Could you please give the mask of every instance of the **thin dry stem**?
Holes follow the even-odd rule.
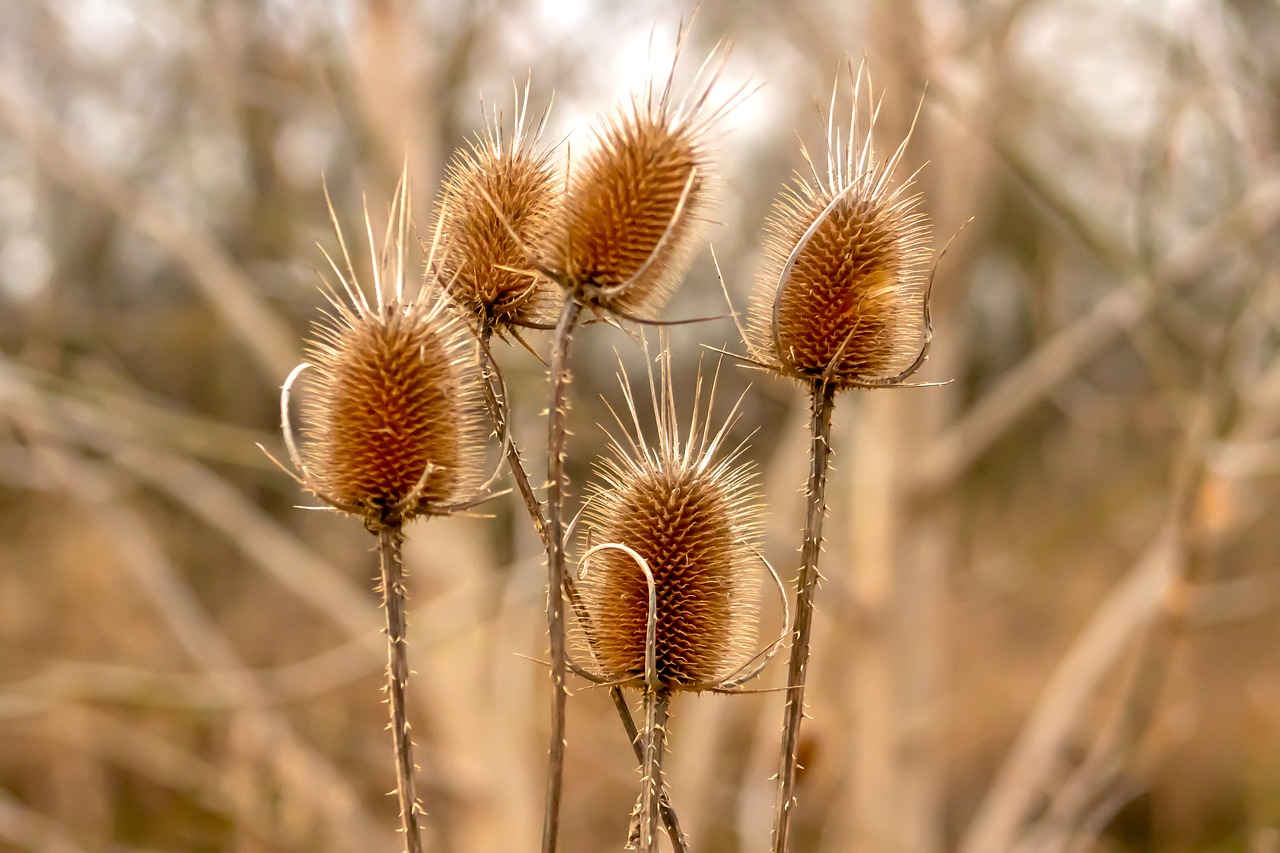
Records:
[[[406,853],[422,853],[423,849],[417,819],[420,808],[415,790],[411,732],[407,716],[407,685],[409,670],[406,653],[405,580],[401,550],[403,538],[400,527],[383,525],[377,529],[381,584],[386,623],[388,660],[387,675],[387,688],[397,781],[397,792]]]
[[[505,392],[489,347],[493,329],[486,323],[480,330],[480,348],[481,368],[486,381],[484,385],[486,403],[498,435],[508,434],[506,460],[517,489],[546,552],[550,555],[551,547],[543,507],[535,492],[520,455],[518,444],[511,438]],[[644,752],[633,716],[620,686],[615,684],[607,688],[638,763],[644,761]],[[687,848],[677,814],[671,806],[665,788],[661,793],[660,809],[662,821],[672,841],[674,853],[686,853]],[[583,601],[572,573],[565,572],[563,590],[580,625],[590,634],[591,616]]]
[[[566,683],[567,661],[562,591],[566,574],[563,508],[567,485],[564,468],[565,422],[569,376],[567,364],[572,333],[582,311],[582,304],[569,294],[565,300],[555,334],[550,371],[552,390],[548,419],[548,461],[550,482],[548,496],[548,534],[550,542],[548,565],[548,624],[551,658],[552,698],[551,730],[542,845],[542,853],[555,853],[558,837],[560,804],[562,798],[566,727]]]
[[[811,463],[807,491],[808,505],[796,602],[795,625],[788,674],[788,690],[785,708],[777,793],[773,847],[774,853],[783,853],[787,850],[791,816],[794,805],[794,790],[798,765],[799,732],[803,713],[804,688],[806,682],[814,596],[819,578],[818,561],[821,548],[822,526],[826,511],[825,490],[831,450],[830,437],[835,387],[818,380],[811,387],[810,459]]]
[[[645,726],[640,833],[640,850],[644,853],[656,853],[658,849],[658,822],[660,801],[665,788],[662,773],[662,765],[665,749],[667,720],[669,712],[670,692],[659,686],[646,687],[644,696],[645,712]]]

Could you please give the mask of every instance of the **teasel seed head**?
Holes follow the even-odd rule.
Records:
[[[664,364],[662,391],[654,400],[657,446],[648,445],[642,436],[634,399],[623,375],[623,391],[632,422],[629,428],[618,418],[624,437],[611,436],[611,456],[597,464],[598,481],[591,486],[583,520],[584,562],[581,587],[591,621],[584,631],[587,646],[604,680],[638,685],[645,680],[646,632],[650,607],[648,579],[628,549],[646,562],[656,589],[655,669],[658,685],[665,690],[696,690],[720,688],[750,661],[759,613],[758,598],[763,511],[751,466],[740,461],[742,447],[723,453],[726,434],[736,418],[737,408],[713,436],[709,421],[697,422],[701,399],[695,399],[695,414],[686,439],[680,436],[670,392],[670,373]]]
[[[480,485],[484,449],[488,434],[471,336],[464,324],[445,310],[444,303],[420,284],[406,294],[410,214],[406,180],[402,177],[382,247],[377,246],[369,229],[374,298],[370,302],[354,270],[344,238],[334,218],[346,272],[325,253],[342,286],[341,296],[331,285],[326,288],[332,310],[316,323],[305,353],[309,361],[296,368],[286,384],[281,400],[286,442],[303,486],[337,509],[360,516],[371,529],[393,527],[422,514],[440,514],[469,498]],[[300,441],[295,441],[288,413],[291,386],[301,376]]]
[[[659,93],[652,88],[599,123],[592,148],[581,158],[570,158],[564,206],[544,252],[544,262],[558,274],[554,277],[582,303],[601,311],[650,320],[662,308],[687,270],[706,226],[713,201],[712,165],[707,146],[708,127],[730,104],[709,109],[708,101],[726,53],[719,46],[710,54],[685,97],[676,103],[671,76]]]
[[[528,124],[528,82],[522,98],[517,91],[514,121],[509,139],[504,140],[502,115],[486,118],[486,130],[453,157],[435,213],[441,235],[437,274],[449,300],[477,325],[485,325],[500,334],[519,326],[542,321],[557,295],[554,286],[529,268],[528,248],[543,243],[562,196],[559,174],[551,165],[550,152],[539,144],[549,111],[544,111],[534,127]]]
[[[903,156],[910,132],[886,161],[877,160],[872,136],[879,105],[868,93],[867,127],[858,128],[863,69],[854,77],[853,102],[847,139],[835,122],[836,82],[827,119],[827,150],[825,179],[807,150],[801,149],[812,175],[799,174],[773,206],[746,329],[746,341],[753,357],[765,366],[808,385],[824,380],[836,389],[897,384],[922,364],[929,336],[926,287],[929,229],[911,178],[895,184],[893,175]]]

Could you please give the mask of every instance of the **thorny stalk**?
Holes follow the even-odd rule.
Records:
[[[379,559],[388,648],[387,688],[391,728],[394,747],[401,826],[404,833],[406,853],[422,853],[423,849],[417,819],[420,807],[415,791],[411,733],[406,711],[406,690],[409,671],[406,652],[405,577],[402,559],[402,533],[399,524],[384,524],[377,526]]]
[[[489,323],[483,322],[479,331],[480,359],[482,383],[486,406],[494,425],[495,433],[499,438],[510,435],[511,425],[508,421],[507,400],[499,396],[500,382],[497,375],[490,348],[493,328]],[[536,531],[545,548],[549,554],[549,541],[542,509],[520,455],[519,447],[513,439],[506,442],[506,461],[510,472]]]
[[[787,849],[798,761],[799,733],[803,713],[813,609],[813,600],[819,578],[818,565],[822,536],[822,527],[826,512],[825,490],[831,452],[830,437],[835,388],[824,379],[815,379],[811,385],[810,468],[807,490],[807,511],[795,611],[795,621],[788,674],[778,781],[773,848],[774,853],[785,853]]]
[[[560,805],[562,800],[566,728],[566,684],[567,662],[562,591],[566,575],[563,509],[567,485],[564,467],[566,432],[565,423],[569,377],[567,363],[572,333],[584,307],[572,293],[565,300],[556,329],[551,356],[551,403],[548,414],[548,459],[549,477],[547,530],[550,543],[548,555],[548,605],[547,610],[551,660],[552,696],[551,729],[542,846],[543,853],[555,853],[558,838]]]
[[[479,330],[480,354],[485,400],[497,435],[510,434],[511,426],[507,419],[506,400],[500,396],[502,385],[498,378],[489,347],[493,329],[485,322]],[[508,467],[531,520],[546,552],[550,555],[550,540],[542,505],[535,492],[515,440],[506,442]],[[639,732],[621,687],[617,685],[610,685],[608,691],[638,762],[644,763],[644,751]],[[672,842],[674,853],[686,853],[687,849],[677,815],[664,787],[661,791],[659,807],[662,821]],[[563,575],[563,590],[580,625],[590,635],[591,616],[582,599],[572,573],[566,571]]]
[[[644,696],[645,722],[640,831],[640,853],[655,853],[658,849],[658,821],[664,786],[662,768],[666,739],[666,728],[669,711],[670,692],[661,686],[646,686]]]
[[[687,853],[687,845],[676,813],[669,801],[668,793],[664,785],[660,792],[659,811],[673,848],[674,853]],[[642,736],[636,726],[628,706],[620,688],[613,686],[610,690],[610,695],[613,700],[634,749],[637,760],[643,765],[645,756]]]

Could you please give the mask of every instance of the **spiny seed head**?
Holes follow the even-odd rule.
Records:
[[[408,198],[402,182],[382,249],[371,244],[375,298],[371,305],[357,279],[340,229],[338,234],[347,273],[330,261],[343,286],[344,299],[330,286],[327,294],[334,310],[317,322],[305,352],[310,362],[293,373],[302,376],[301,442],[296,446],[286,421],[286,438],[305,487],[336,508],[362,516],[370,527],[395,526],[418,515],[433,514],[468,497],[478,487],[486,437],[474,357],[465,326],[424,292],[406,296]],[[284,402],[287,418],[288,382]]]
[[[747,344],[755,360],[807,385],[824,379],[837,389],[901,381],[921,347],[920,317],[924,306],[929,229],[910,179],[895,185],[892,179],[911,134],[884,163],[876,160],[872,139],[876,109],[869,105],[866,133],[860,138],[858,123],[861,69],[856,77],[848,138],[843,140],[832,114],[828,113],[826,178],[822,178],[807,150],[802,151],[813,177],[800,174],[774,203],[748,319]]]
[[[716,459],[734,414],[713,437],[696,416],[687,439],[681,441],[669,392],[669,373],[665,373],[663,400],[654,403],[659,438],[656,448],[647,445],[641,435],[634,402],[624,376],[623,387],[635,432],[621,440],[611,436],[612,455],[596,466],[601,480],[591,487],[585,522],[584,546],[618,544],[634,550],[648,564],[657,592],[656,676],[666,690],[696,690],[720,686],[749,659],[758,616],[758,547],[762,530],[762,512],[751,466],[736,462],[741,448]],[[583,629],[589,650],[604,677],[612,681],[643,683],[650,593],[647,580],[637,561],[619,548],[604,547],[592,554],[584,567],[583,596],[592,621]]]
[[[522,99],[517,97],[515,120],[510,138],[504,144],[501,115],[496,116],[467,148],[458,150],[450,164],[437,209],[437,220],[441,231],[438,274],[449,300],[466,315],[500,333],[514,326],[540,321],[556,293],[542,277],[525,270],[529,267],[528,248],[543,243],[562,194],[559,178],[551,165],[549,152],[538,147],[547,116],[545,111],[534,128],[527,127],[528,86]]]
[[[680,104],[674,104],[670,78],[660,93],[649,92],[600,122],[592,148],[581,159],[572,159],[564,207],[549,240],[545,261],[560,273],[558,279],[582,301],[598,309],[649,319],[665,304],[688,268],[707,222],[712,200],[711,161],[705,144],[708,126],[724,108],[703,112],[718,71],[713,71],[703,83],[696,83]]]

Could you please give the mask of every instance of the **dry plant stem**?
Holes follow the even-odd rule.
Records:
[[[480,327],[480,357],[485,401],[498,438],[510,434],[511,425],[507,421],[505,405],[507,401],[499,399],[495,372],[489,347],[492,336],[492,327],[486,323]],[[510,472],[536,531],[546,550],[550,553],[549,540],[542,508],[523,464],[518,446],[513,439],[507,442],[506,462]]]
[[[807,513],[797,594],[793,638],[789,665],[776,805],[773,853],[783,853],[787,850],[798,758],[799,732],[803,713],[814,596],[819,578],[818,565],[826,506],[825,492],[830,456],[830,436],[835,388],[818,378],[811,387],[810,458],[811,464],[807,489]]]
[[[548,517],[549,554],[548,565],[548,623],[551,659],[552,695],[551,731],[542,845],[542,853],[555,853],[558,837],[560,804],[562,799],[566,728],[566,683],[567,663],[562,592],[566,576],[563,507],[567,486],[564,468],[565,424],[569,378],[567,363],[572,333],[584,306],[570,293],[566,298],[556,329],[550,368],[552,388],[548,420],[548,464],[549,468]]]
[[[644,696],[645,712],[645,729],[642,781],[641,837],[640,846],[641,853],[655,853],[658,849],[658,827],[660,807],[665,787],[663,782],[662,765],[665,748],[667,719],[669,710],[670,692],[659,686],[646,688]]]
[[[668,794],[664,784],[660,792],[659,808],[662,821],[672,845],[673,853],[687,853],[687,846],[683,832],[680,826],[678,816],[670,803]],[[610,695],[613,700],[634,749],[637,761],[644,765],[645,753],[640,733],[635,724],[621,689],[613,685],[610,689]]]
[[[507,463],[510,472],[536,530],[550,559],[550,540],[542,506],[536,495],[519,453],[518,444],[513,440],[508,442]],[[483,374],[485,378],[484,388],[486,403],[497,433],[501,435],[511,427],[505,420],[503,401],[499,399],[491,363],[491,353],[488,348],[492,335],[492,328],[485,324],[480,330],[480,355]],[[621,687],[611,684],[608,689],[637,761],[643,764],[644,752],[639,732]],[[674,853],[686,853],[687,849],[677,815],[664,788],[661,793],[660,810],[662,821],[672,842]],[[589,629],[591,617],[582,600],[572,574],[566,571],[563,575],[563,590],[580,624]]]
[[[414,769],[411,734],[406,711],[406,691],[409,672],[406,651],[405,582],[401,549],[403,538],[400,526],[383,523],[377,529],[383,605],[386,616],[388,653],[387,689],[396,768],[398,800],[406,853],[422,853],[423,849],[417,820],[418,806],[414,782]]]

